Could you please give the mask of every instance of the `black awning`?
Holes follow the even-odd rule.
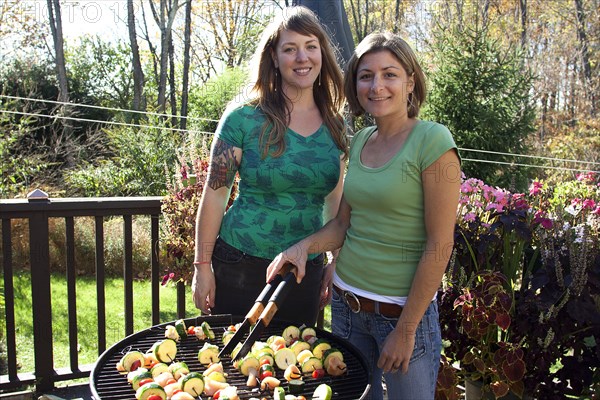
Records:
[[[331,36],[338,48],[341,56],[340,64],[344,65],[350,58],[354,49],[354,42],[347,17],[342,0],[294,0],[292,5],[302,5],[310,9],[317,14],[320,20],[329,32]]]

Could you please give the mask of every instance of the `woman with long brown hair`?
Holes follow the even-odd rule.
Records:
[[[192,287],[195,305],[205,313],[245,315],[262,289],[267,266],[275,255],[292,244],[316,231],[336,215],[341,195],[344,168],[347,151],[346,127],[341,113],[343,105],[343,80],[330,39],[315,15],[306,7],[289,7],[264,31],[255,56],[253,96],[241,104],[230,105],[219,123],[212,146],[209,174],[197,215],[196,234],[195,272]],[[327,285],[321,285],[325,266],[323,254],[311,254],[306,261],[306,279],[300,284],[296,284],[277,313],[278,318],[301,324],[315,325],[322,298],[327,298]],[[238,196],[225,214],[225,208],[236,173],[240,176]]]

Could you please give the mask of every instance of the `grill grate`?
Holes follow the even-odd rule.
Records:
[[[127,381],[126,376],[119,373],[116,369],[116,364],[127,351],[138,350],[145,353],[156,341],[164,339],[165,326],[174,323],[170,322],[152,327],[129,336],[105,351],[98,359],[91,373],[90,384],[92,394],[96,400],[135,400],[135,393]],[[326,383],[332,387],[334,399],[354,400],[363,398],[368,393],[370,377],[365,361],[356,348],[346,341],[324,330],[316,329],[317,337],[326,339],[333,346],[342,352],[349,371],[341,377],[326,376],[320,379],[304,376],[305,389],[302,394],[309,400],[317,386],[322,383]],[[233,386],[237,386],[240,399],[248,399],[254,397],[272,399],[271,393],[258,391],[245,385],[247,378],[234,368],[229,357],[225,357],[221,359],[227,375],[227,382]],[[198,351],[204,343],[192,336],[179,340],[176,361],[185,361],[191,371],[203,372],[206,368],[197,359]],[[228,315],[216,315],[185,319],[186,326],[198,326],[204,321],[208,321],[215,333],[215,339],[210,341],[222,348],[222,334],[228,326],[242,321],[242,319]],[[290,324],[274,319],[263,333],[260,340],[265,341],[270,335],[281,335],[284,328]],[[288,392],[282,370],[276,368],[276,378],[281,379],[282,385]]]

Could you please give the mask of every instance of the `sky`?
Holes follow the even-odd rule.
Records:
[[[64,37],[71,38],[87,34],[95,35],[99,34],[106,38],[115,37],[126,37],[127,33],[126,27],[127,9],[125,0],[61,0],[61,6],[63,29]],[[16,12],[23,16],[27,15],[32,16],[41,24],[48,24],[48,9],[46,0],[19,0]],[[140,3],[137,0],[133,3]]]
[[[108,0],[97,0],[95,1],[65,1],[61,2],[62,17],[63,25],[63,34],[70,37],[85,34],[118,35],[126,32],[125,27],[125,23],[127,16],[126,1]]]

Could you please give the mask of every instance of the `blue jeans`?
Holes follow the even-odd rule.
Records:
[[[367,399],[379,400],[383,399],[382,376],[386,381],[388,400],[430,400],[434,398],[442,344],[437,302],[432,302],[426,311],[417,329],[415,337],[415,344],[407,375],[400,372],[383,374],[382,370],[376,366],[385,339],[395,327],[398,319],[385,317],[379,314],[363,312],[353,313],[337,292],[333,291],[331,308],[332,322],[332,333],[347,340],[359,349],[364,356],[371,371],[371,387]]]

